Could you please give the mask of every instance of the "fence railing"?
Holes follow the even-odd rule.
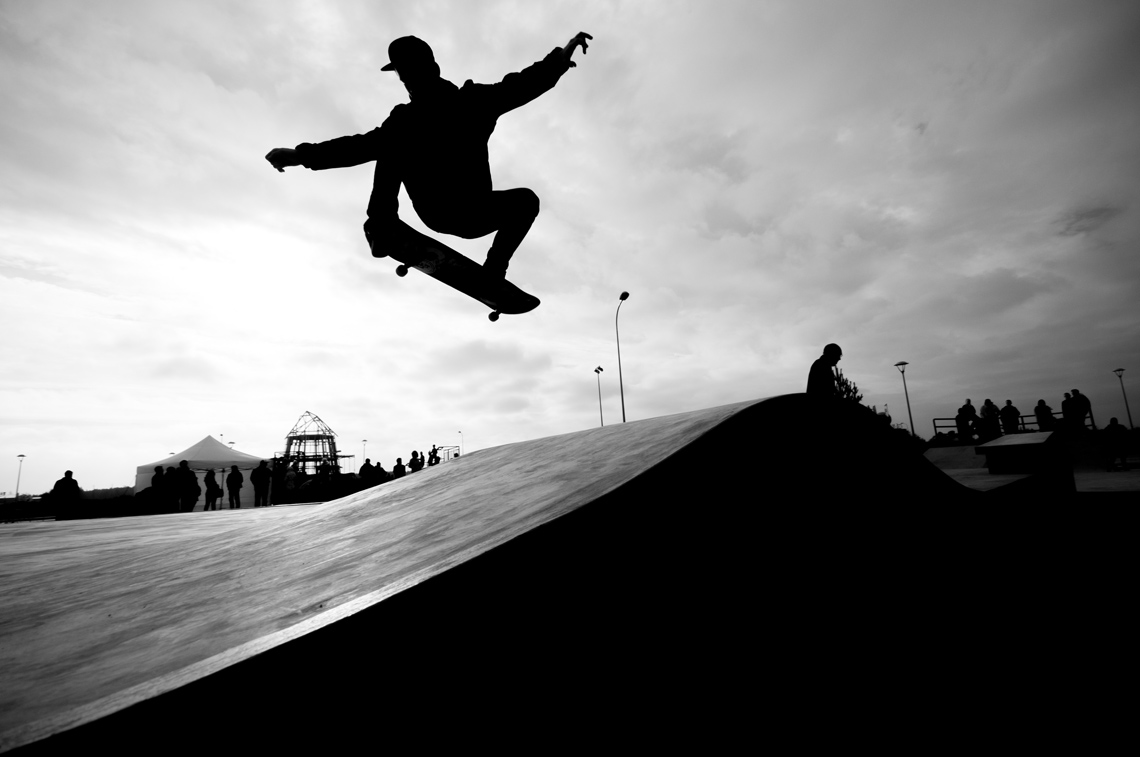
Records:
[[[1018,432],[1025,432],[1038,430],[1039,425],[1035,414],[1019,415]],[[944,430],[957,431],[957,424],[955,418],[934,418],[933,423],[935,435]],[[1059,411],[1052,412],[1055,427],[1060,427],[1064,415]],[[1087,428],[1096,428],[1091,415],[1085,417],[1083,424]]]

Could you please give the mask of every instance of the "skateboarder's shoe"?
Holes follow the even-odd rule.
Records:
[[[382,220],[370,219],[364,223],[364,231],[372,256],[379,258],[388,257],[392,252],[407,244],[406,226],[397,220],[390,219]]]
[[[489,259],[481,266],[488,277],[498,280],[505,280],[505,276],[507,268],[507,263]]]

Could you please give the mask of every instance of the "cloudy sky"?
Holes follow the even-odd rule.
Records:
[[[271,456],[304,410],[320,414],[359,464],[362,444],[387,467],[414,449],[464,442],[465,451],[591,427],[600,421],[595,366],[601,366],[605,421],[621,421],[614,321],[620,291],[632,293],[619,312],[626,409],[632,420],[803,390],[809,365],[828,341],[844,347],[842,367],[871,403],[907,423],[902,381],[893,364],[905,359],[915,426],[929,437],[933,417],[951,416],[964,398],[1011,400],[1027,414],[1040,397],[1059,410],[1062,393],[1075,386],[1091,396],[1098,423],[1125,412],[1114,368],[1124,367],[1126,388],[1140,376],[1140,139],[1140,4],[1133,2],[802,0],[592,2],[331,0],[243,2],[0,0],[0,490],[14,491],[18,454],[25,454],[20,491],[43,492],[69,467],[85,489],[132,484],[135,468],[213,435],[251,454]],[[582,29],[595,39],[553,91],[501,119],[490,145],[496,188],[531,187],[542,199],[542,213],[511,266],[511,279],[544,301],[532,314],[488,322],[485,307],[415,272],[401,280],[390,261],[370,258],[361,230],[372,167],[277,173],[262,158],[270,148],[369,131],[407,96],[396,76],[381,72],[389,40],[412,33],[430,42],[446,79],[491,82],[538,59]],[[491,238],[445,241],[481,261]],[[401,215],[422,230],[404,194]],[[748,452],[725,449],[726,464]]]

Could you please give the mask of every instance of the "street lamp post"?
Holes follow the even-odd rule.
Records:
[[[456,432],[460,435],[460,456],[462,456],[463,452],[463,432],[461,431]]]
[[[628,291],[623,291],[619,298],[619,304],[615,313],[615,334],[617,345],[617,352],[619,371],[619,389],[621,397],[622,417],[623,424],[626,421],[626,415],[624,401],[624,391],[622,375],[620,348],[620,335],[618,329],[618,317],[621,305],[629,296]]]
[[[604,418],[602,412],[602,399],[600,387],[600,374],[604,371],[602,367],[598,366],[593,370],[597,376],[598,388],[599,410],[600,423],[603,428],[604,426]]]
[[[1130,429],[1134,429],[1126,394],[1123,383],[1122,376],[1125,369],[1119,368],[1113,371],[1120,381],[1122,392],[1124,398],[1129,425]]]
[[[895,364],[895,367],[898,368],[903,377],[904,389],[908,411],[908,417],[910,424],[910,431],[912,436],[916,436],[914,429],[914,425],[909,400],[909,396],[905,379],[905,368],[909,363],[905,361],[901,361]]]
[[[19,462],[18,473],[18,477],[16,486],[15,497],[17,504],[19,501],[19,492],[20,480],[22,472],[22,463],[26,455],[22,454],[17,455]]]
[[[362,459],[367,459],[366,455],[366,451],[367,439],[363,439],[362,442],[363,447],[362,454]]]

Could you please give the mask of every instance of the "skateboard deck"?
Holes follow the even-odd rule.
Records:
[[[486,305],[494,311],[489,315],[490,321],[497,321],[500,314],[522,314],[537,308],[541,301],[508,281],[488,276],[481,265],[442,243],[417,231],[401,221],[396,226],[385,230],[382,237],[366,228],[365,234],[374,257],[392,257],[401,264],[395,270],[400,277],[405,276],[410,268],[414,268]]]

